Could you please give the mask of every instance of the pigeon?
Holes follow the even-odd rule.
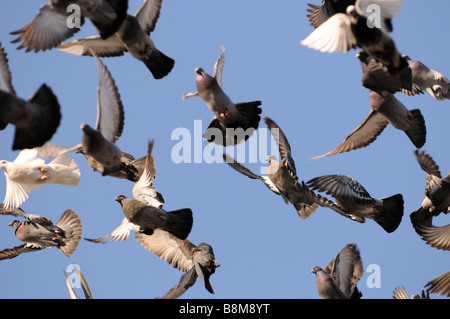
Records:
[[[362,293],[357,289],[357,282],[360,280],[364,273],[362,262],[359,249],[356,244],[349,244],[344,247],[328,265],[325,269],[315,265],[310,271],[316,275],[316,284],[319,295],[322,299],[359,299],[362,297]]]
[[[308,4],[309,8],[307,9],[308,13],[307,16],[311,25],[315,28],[319,27],[319,26],[329,18],[337,13],[345,13],[348,6],[355,4],[356,0],[322,0],[321,5]]]
[[[134,15],[127,14],[123,23],[119,29],[113,36],[103,39],[99,36],[92,36],[68,42],[64,42],[57,46],[59,50],[78,55],[92,56],[93,53],[100,57],[115,57],[124,55],[125,52],[129,52],[134,58],[144,63],[155,79],[161,79],[168,75],[174,66],[175,61],[156,48],[154,43],[150,37],[150,33],[153,32],[160,15],[161,6],[162,0],[144,0],[140,7]]]
[[[15,43],[22,41],[18,49],[26,48],[26,52],[33,50],[36,52],[54,48],[65,40],[71,37],[78,31],[84,23],[86,18],[90,19],[99,33],[101,38],[105,39],[113,35],[121,26],[125,19],[128,8],[128,0],[49,0],[41,6],[37,14],[30,23],[23,28],[19,30],[11,32],[11,34],[20,36],[10,42]]]
[[[369,91],[371,106],[371,110],[369,114],[358,127],[351,132],[337,147],[325,154],[311,158],[311,160],[321,158],[338,154],[361,148],[366,147],[376,140],[376,139],[384,130],[388,124],[392,124],[396,129],[404,131],[415,147],[420,148],[426,143],[426,127],[424,119],[420,109],[415,109],[409,110],[391,93],[384,91],[378,93],[375,91]]]
[[[16,95],[15,91],[12,85],[12,78],[8,63],[7,55],[0,41],[0,103],[2,106],[0,109],[0,130],[3,130],[10,123],[15,125],[15,130],[14,139],[12,147],[13,150],[22,150],[28,148],[38,147],[49,141],[55,133],[60,124],[61,116],[60,105],[56,96],[48,85],[44,83],[39,88],[27,101]]]
[[[442,296],[450,297],[450,272],[445,272],[447,273],[442,274],[430,281],[424,286],[429,288],[427,288],[427,293],[438,293]]]
[[[335,175],[325,175],[316,177],[306,182],[306,184],[310,189],[325,193],[332,196],[335,200],[335,205],[331,206],[327,203],[320,206],[328,207],[345,216],[360,223],[364,223],[366,218],[372,219],[388,233],[394,232],[398,227],[402,219],[404,211],[404,200],[402,194],[398,194],[381,199],[373,198],[360,183],[350,176],[337,174]]]
[[[203,136],[207,140],[221,146],[233,146],[242,143],[252,136],[254,132],[259,126],[261,108],[259,108],[261,101],[257,101],[238,103],[233,103],[223,90],[222,81],[222,75],[224,64],[224,54],[225,48],[221,45],[222,53],[215,64],[212,76],[207,73],[200,67],[195,68],[197,91],[186,94],[183,91],[183,99],[191,97],[200,96],[214,115],[214,116]]]
[[[392,26],[391,19],[396,16],[404,0],[357,0],[354,5],[347,6],[345,13],[337,13],[329,18],[312,32],[309,36],[300,42],[304,46],[324,52],[347,52],[353,48],[360,47],[384,65],[390,73],[397,73],[409,66],[405,58],[401,56],[393,40],[389,34],[393,30]],[[372,14],[378,15],[374,20]],[[374,9],[375,5],[378,10]]]
[[[416,232],[426,243],[435,248],[442,250],[450,250],[450,225],[437,227],[432,224],[433,218],[440,215],[442,213],[447,214],[450,209],[450,174],[443,178],[442,177],[438,166],[431,156],[424,151],[415,150],[415,154],[416,158],[422,170],[426,172],[425,198],[418,209],[411,213],[410,218],[412,225]]]
[[[298,215],[301,219],[305,219],[314,213],[319,206],[315,201],[311,201],[308,195],[305,194],[309,191],[304,183],[299,183],[294,160],[291,155],[291,149],[288,141],[283,132],[273,120],[265,116],[263,119],[267,125],[278,146],[279,151],[282,162],[278,161],[275,156],[269,155],[267,158],[269,165],[267,169],[267,176],[260,176],[255,174],[225,154],[223,155],[225,162],[237,171],[253,179],[259,179],[271,190],[276,194],[281,196],[286,204],[292,203]]]
[[[403,56],[408,63],[409,67],[412,71],[412,82],[414,86],[419,90],[424,91],[431,95],[435,99],[439,101],[443,101],[450,98],[450,81],[445,76],[438,72],[428,67],[421,62],[417,61],[411,60],[409,56],[405,55]],[[412,95],[407,93],[409,92],[404,92],[406,95]]]
[[[28,219],[27,221],[12,220],[8,225],[13,227],[15,234],[19,240],[25,242],[25,244],[13,248],[0,251],[0,260],[9,259],[14,258],[23,253],[36,251],[51,247],[57,247],[65,256],[70,257],[76,249],[81,239],[82,233],[82,224],[77,214],[72,209],[67,209],[61,216],[56,224],[44,217],[33,214],[27,214],[21,208],[10,209],[2,205],[0,208],[0,214],[5,215],[11,215]]]
[[[393,295],[393,299],[430,299],[429,294],[428,292],[422,291],[421,295],[417,294],[411,295],[411,297],[409,297],[404,287],[401,288],[398,286],[394,288]]]
[[[210,282],[210,276],[215,273],[215,269],[219,266],[214,255],[213,249],[209,244],[202,242],[196,246],[187,239],[183,240],[161,229],[157,229],[150,235],[136,231],[135,236],[138,242],[146,249],[150,251],[171,265],[184,273],[181,278],[179,283],[169,290],[169,292],[159,299],[171,299],[176,298],[181,295],[190,287],[194,284],[197,277],[200,277],[204,284],[205,288],[209,293],[214,294],[214,291]]]
[[[69,266],[75,269],[75,273],[77,277],[77,282],[79,282],[83,291],[84,295],[86,299],[93,299],[92,294],[85,278],[80,269],[78,265],[73,264]],[[63,270],[67,287],[70,295],[71,299],[80,299],[75,292],[74,288],[65,271]]]
[[[28,193],[40,188],[41,185],[48,184],[56,184],[73,186],[77,186],[81,176],[81,174],[78,166],[72,158],[67,152],[62,152],[53,159],[50,163],[46,164],[44,159],[37,155],[45,155],[46,149],[53,147],[48,143],[39,148],[25,149],[20,152],[13,162],[5,160],[0,160],[0,168],[3,169],[6,179],[6,193],[3,203],[8,208],[17,208],[28,199]]]

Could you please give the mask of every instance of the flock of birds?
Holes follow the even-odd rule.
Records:
[[[99,78],[98,84],[97,119],[94,127],[86,123],[81,124],[82,138],[80,143],[70,147],[53,145],[50,141],[60,124],[61,112],[58,100],[51,88],[44,84],[26,101],[13,90],[6,51],[0,47],[0,124],[2,129],[9,125],[16,126],[12,150],[21,150],[14,161],[0,160],[7,182],[5,198],[0,208],[0,214],[25,218],[22,222],[15,220],[10,223],[22,245],[0,251],[0,260],[14,258],[23,253],[36,251],[49,247],[56,247],[68,258],[73,254],[82,238],[82,222],[74,211],[67,209],[56,223],[42,216],[27,213],[20,208],[31,192],[46,184],[77,185],[82,175],[70,152],[82,153],[93,170],[109,178],[127,179],[133,183],[131,199],[119,194],[115,199],[123,210],[124,218],[118,227],[105,236],[86,240],[96,243],[127,240],[132,230],[142,246],[184,273],[179,282],[163,298],[178,298],[200,278],[208,292],[215,293],[209,280],[219,266],[215,258],[213,248],[204,241],[195,246],[188,238],[193,224],[193,212],[188,208],[170,211],[163,210],[164,198],[153,186],[156,164],[152,152],[154,141],[149,141],[146,156],[137,159],[116,146],[124,126],[124,109],[118,89],[111,74],[100,58],[120,56],[128,52],[147,67],[155,79],[162,79],[170,74],[175,61],[157,49],[150,37],[160,14],[162,0],[145,0],[134,15],[128,14],[128,0],[70,0],[81,8],[81,26],[88,18],[98,31],[98,35],[66,42],[78,30],[67,26],[67,1],[51,0],[42,5],[36,17],[25,27],[12,33],[19,36],[11,42],[22,42],[18,48],[36,52],[54,48],[73,54],[92,56],[97,62]],[[450,226],[433,226],[433,218],[450,211],[450,174],[443,178],[432,157],[420,149],[426,142],[426,123],[419,109],[409,110],[394,96],[399,92],[409,95],[427,94],[440,101],[450,99],[450,81],[442,74],[400,53],[390,35],[393,20],[404,0],[323,0],[320,5],[309,4],[307,16],[314,29],[301,44],[315,50],[330,52],[345,52],[355,49],[362,68],[361,84],[369,90],[371,109],[369,115],[334,150],[313,159],[351,151],[370,145],[390,123],[397,129],[404,131],[416,148],[416,159],[426,174],[425,200],[410,216],[415,231],[430,247],[450,251]],[[252,179],[259,179],[274,193],[281,196],[286,204],[292,205],[301,219],[310,218],[319,207],[326,207],[346,218],[361,223],[371,218],[387,233],[395,232],[401,222],[404,212],[404,202],[402,194],[376,199],[354,178],[340,174],[319,176],[304,182],[299,179],[288,138],[274,120],[266,116],[262,117],[261,101],[233,103],[222,88],[225,48],[221,46],[222,52],[216,62],[211,76],[201,68],[196,68],[196,91],[181,95],[183,99],[200,96],[214,115],[203,136],[208,142],[227,147],[246,142],[258,128],[261,120],[266,124],[279,149],[280,161],[273,155],[268,156],[267,175],[257,175],[225,153],[224,160],[234,170]],[[362,298],[356,284],[363,275],[360,253],[356,243],[345,246],[325,269],[315,265],[310,271],[316,275],[317,290],[321,298]],[[427,290],[413,298],[429,298],[429,292],[450,296],[450,271],[426,283]],[[371,25],[369,5],[381,7],[379,25]],[[396,287],[393,298],[409,298],[404,289]],[[77,271],[87,296],[92,297],[84,277]],[[54,158],[48,164],[44,158]]]

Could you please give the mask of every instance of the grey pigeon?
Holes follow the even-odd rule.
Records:
[[[429,287],[427,289],[427,293],[438,293],[442,296],[450,297],[450,272],[445,272],[447,273],[442,274],[428,282],[425,286],[425,287]]]
[[[418,89],[426,92],[432,96],[435,100],[443,101],[450,98],[450,81],[444,75],[437,71],[430,68],[421,62],[419,61],[411,60],[409,56],[404,56],[409,65],[409,67],[412,71],[412,82],[414,86]],[[412,95],[407,93],[409,92],[404,92],[406,95]]]
[[[400,130],[404,131],[412,143],[418,148],[422,147],[426,141],[426,128],[425,121],[421,112],[419,109],[408,110],[394,95],[386,91],[379,93],[371,90],[369,93],[371,105],[371,110],[369,114],[358,127],[351,132],[337,147],[325,154],[311,158],[311,160],[334,155],[369,146],[380,135],[389,124]]]
[[[90,19],[100,34],[100,37],[106,39],[115,33],[123,23],[127,13],[128,7],[128,0],[49,0],[41,6],[36,16],[28,25],[21,29],[10,33],[20,36],[11,42],[14,43],[23,41],[18,49],[26,48],[26,52],[33,50],[36,52],[53,48],[79,31],[86,18]],[[71,13],[77,14],[74,4],[79,11],[80,16],[72,18]]]
[[[259,179],[271,190],[276,194],[281,196],[286,204],[292,203],[298,215],[301,219],[305,219],[315,212],[319,205],[314,201],[310,200],[307,186],[303,183],[299,183],[294,160],[291,155],[291,149],[288,141],[283,132],[275,122],[269,118],[265,117],[263,119],[267,125],[278,146],[281,162],[277,160],[275,156],[269,155],[267,159],[269,163],[267,170],[267,177],[260,176],[253,173],[242,165],[238,163],[233,159],[226,155],[224,155],[225,162],[242,174],[253,179]]]
[[[398,286],[394,288],[393,295],[393,299],[430,299],[429,294],[428,292],[422,291],[421,295],[417,294],[412,295],[409,297],[403,285],[401,288]]]
[[[146,156],[144,169],[139,179],[135,184],[132,191],[134,200],[141,203],[158,209],[157,213],[163,213],[162,208],[165,202],[163,197],[160,193],[156,191],[153,185],[153,181],[156,173],[156,167],[154,159],[151,153],[153,148],[153,141],[148,143],[148,151]],[[89,241],[96,243],[107,243],[109,240],[120,241],[126,240],[129,236],[131,230],[138,232],[142,230],[140,226],[129,220],[127,216],[125,217],[117,228],[107,235],[94,239],[84,238]],[[187,228],[189,231],[192,226],[192,212],[185,213],[181,212],[181,216],[186,216],[188,220]]]
[[[402,219],[404,211],[404,202],[402,194],[398,194],[388,197],[380,199],[372,197],[360,183],[350,176],[337,174],[335,175],[325,175],[314,178],[305,183],[313,190],[317,190],[332,196],[335,200],[335,205],[332,206],[327,203],[325,205],[318,201],[321,206],[328,207],[345,216],[357,222],[364,223],[366,218],[372,219],[383,228],[386,232],[391,233],[397,229]]]
[[[63,51],[77,55],[84,55],[91,56],[94,54],[100,57],[113,57],[122,56],[125,52],[129,52],[134,58],[144,63],[150,71],[155,79],[160,79],[169,74],[174,65],[175,61],[158,50],[150,37],[150,33],[153,32],[160,15],[161,6],[162,0],[144,0],[140,7],[134,15],[127,15],[122,25],[114,35],[104,39],[99,36],[93,36],[68,42],[61,43],[57,48]]]
[[[362,297],[362,293],[358,290],[357,285],[358,282],[364,273],[362,262],[359,249],[356,244],[348,244],[342,249],[328,265],[325,269],[315,265],[310,271],[316,275],[316,284],[319,295],[322,299],[359,299]]]
[[[0,129],[3,129],[10,123],[15,125],[15,132],[12,150],[21,150],[27,148],[32,148],[41,146],[46,142],[50,140],[59,126],[61,118],[60,105],[56,96],[53,92],[51,88],[44,83],[40,87],[27,101],[17,96],[13,87],[11,73],[9,69],[7,55],[0,42],[0,103],[2,106],[0,109]]]
[[[329,18],[334,15],[338,13],[345,13],[348,6],[355,4],[356,0],[322,0],[321,5],[308,4],[309,8],[307,9],[308,13],[307,16],[309,19],[310,24],[316,28],[318,27]]]
[[[16,257],[21,254],[27,252],[31,252],[51,247],[57,247],[65,256],[70,257],[76,249],[81,239],[82,233],[82,224],[77,214],[69,208],[61,215],[56,225],[50,220],[40,216],[32,214],[27,214],[19,208],[15,209],[8,209],[1,205],[0,214],[6,215],[20,216],[29,220],[23,221],[14,220],[8,224],[13,227],[15,234],[19,240],[25,242],[25,244],[13,248],[0,251],[0,260],[9,259]]]
[[[91,292],[88,284],[78,265],[72,264],[72,268],[75,269],[75,273],[77,277],[77,280],[81,286],[83,292],[86,299],[93,299],[92,294]],[[65,271],[63,270],[67,287],[70,295],[71,299],[79,299],[79,298],[75,292],[74,288]]]
[[[224,49],[221,45],[222,54],[216,62],[214,68],[213,77],[199,67],[195,68],[197,91],[186,94],[183,93],[183,99],[195,96],[200,96],[214,115],[214,116],[203,136],[207,140],[216,144],[224,146],[236,145],[245,141],[253,135],[254,131],[258,128],[260,119],[261,108],[259,108],[261,101],[257,101],[238,103],[233,103],[223,90],[222,85],[222,74],[224,63]]]
[[[329,18],[312,32],[307,38],[301,41],[301,44],[310,48],[324,52],[346,52],[353,48],[360,47],[384,65],[390,73],[396,73],[408,67],[407,61],[400,54],[393,40],[389,34],[392,30],[392,26],[391,19],[396,16],[404,0],[392,0],[388,1],[374,0],[357,0],[354,5],[348,6],[345,13],[337,13]],[[381,17],[372,21],[371,16],[373,4],[378,6]]]
[[[450,174],[442,178],[439,167],[430,155],[426,154],[425,151],[420,152],[416,149],[415,154],[416,158],[422,170],[426,172],[425,198],[418,209],[415,210],[410,216],[411,222],[416,232],[426,243],[435,248],[443,250],[450,250],[450,225],[437,227],[432,224],[433,218],[438,216],[442,213],[447,214],[450,208]]]
[[[179,284],[176,285],[165,295],[160,299],[171,299],[176,298],[185,292],[188,288],[194,284],[197,277],[200,277],[204,284],[207,291],[213,295],[214,291],[210,282],[210,276],[215,273],[215,269],[219,266],[216,261],[212,247],[208,244],[203,242],[196,246],[187,239],[182,240],[171,234],[160,229],[156,229],[151,235],[136,231],[135,236],[138,242],[146,249],[163,259],[175,268],[185,273],[180,280]]]

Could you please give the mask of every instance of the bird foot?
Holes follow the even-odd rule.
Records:
[[[228,111],[224,111],[226,112],[220,113],[220,117],[224,119],[230,119],[231,117],[230,113]]]
[[[218,262],[219,261],[214,260],[214,266],[217,268],[221,266]]]
[[[436,207],[434,205],[429,208],[429,212],[433,212],[434,211]]]
[[[44,173],[47,172],[47,168],[43,167],[42,167],[38,169],[40,170],[40,171]]]
[[[62,240],[58,237],[54,237],[53,236],[52,241],[56,242],[60,242]]]
[[[49,179],[49,177],[44,175],[45,176],[40,177],[40,181],[45,181]]]

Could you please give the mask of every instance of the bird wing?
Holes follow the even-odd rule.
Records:
[[[16,208],[28,199],[28,194],[37,189],[41,189],[39,184],[21,184],[14,181],[10,178],[5,171],[6,183],[6,190],[5,197],[3,203],[5,207],[9,209],[12,208]]]
[[[336,147],[332,150],[325,154],[318,156],[310,158],[310,160],[321,158],[338,154],[365,147],[369,145],[376,140],[376,139],[383,131],[389,123],[385,117],[380,113],[376,111],[371,110],[370,114],[366,117],[360,125],[355,129]]]
[[[0,215],[11,215],[17,217],[21,217],[27,219],[32,222],[35,223],[42,225],[52,225],[53,223],[52,221],[42,216],[34,214],[29,214],[24,211],[20,208],[19,207],[15,208],[7,208],[6,205],[0,204]]]
[[[95,127],[106,139],[112,142],[116,142],[118,140],[122,133],[124,125],[124,109],[118,89],[112,76],[108,69],[94,53],[93,54],[97,62],[99,75],[98,88],[97,115],[97,119]]]
[[[423,151],[415,150],[416,159],[420,166],[422,170],[427,173],[426,179],[425,194],[428,195],[434,193],[438,189],[442,187],[442,178],[441,173],[438,166],[431,156],[427,154]]]
[[[440,227],[432,225],[429,226],[423,223],[415,223],[414,227],[416,231],[428,245],[437,249],[448,251],[450,250],[450,225]]]
[[[157,193],[153,185],[153,181],[155,177],[156,173],[156,167],[153,155],[151,154],[153,146],[153,141],[148,143],[148,150],[145,161],[145,167],[140,178],[135,184],[132,191],[134,199],[144,202],[148,205],[153,206],[158,208],[162,208],[164,201],[161,195]]]
[[[5,249],[1,251],[0,252],[0,260],[10,259],[14,258],[23,253],[31,252],[43,249],[46,247],[42,247],[32,246],[26,243],[25,244],[11,248]]]
[[[152,32],[153,32],[160,15],[161,6],[162,0],[144,0],[139,8],[134,15],[138,21],[141,27],[145,32],[148,36]]]
[[[97,238],[93,239],[85,238],[85,240],[96,243],[105,243],[110,241],[111,240],[120,242],[126,240],[129,236],[131,230],[134,230],[135,232],[139,231],[139,227],[133,223],[129,222],[127,218],[124,218],[119,226],[110,233],[102,237]]]
[[[445,296],[450,297],[450,272],[446,272],[430,281],[424,287],[428,287],[427,292],[432,293],[440,293],[441,296]]]
[[[5,91],[12,94],[15,94],[15,91],[12,85],[12,78],[8,62],[7,54],[4,48],[2,47],[1,46],[1,41],[0,43],[0,90]]]
[[[196,248],[196,246],[186,239],[182,240],[171,234],[170,233],[160,229],[155,229],[152,235],[147,235],[140,232],[135,232],[136,240],[141,243],[142,246],[170,264],[181,271],[186,272],[190,270],[194,266],[193,257],[193,252]]]
[[[286,165],[288,170],[294,178],[297,178],[295,163],[291,155],[291,148],[289,143],[284,133],[278,125],[274,121],[267,117],[264,117],[263,119],[270,130],[270,132],[274,139],[278,147],[280,155],[281,161],[282,159],[284,165]]]
[[[179,283],[172,287],[167,294],[162,297],[158,298],[159,299],[173,299],[177,298],[186,292],[190,287],[194,285],[198,276],[197,275],[195,267],[193,267],[187,272],[182,275],[180,279]]]
[[[225,47],[221,45],[219,47],[221,48],[222,52],[221,56],[219,57],[214,66],[213,73],[213,75],[212,75],[216,80],[221,89],[222,87],[223,89],[222,81],[222,77],[225,59],[224,53],[225,51]]]
[[[356,47],[356,39],[351,30],[351,23],[349,17],[345,14],[341,13],[337,13],[311,32],[309,36],[300,42],[303,45],[312,49],[321,51],[322,52],[346,52]]]
[[[349,200],[361,205],[368,204],[374,204],[374,200],[361,184],[351,177],[344,175],[335,174],[337,175],[325,175],[314,178],[305,183],[314,190],[317,190],[321,192],[327,192],[325,193],[337,199]]]
[[[58,49],[65,52],[77,55],[92,56],[92,52],[99,57],[114,57],[121,56],[128,51],[122,42],[114,35],[104,39],[97,35],[62,43],[57,46]]]
[[[37,52],[41,50],[45,51],[54,47],[80,30],[79,28],[69,28],[67,25],[67,16],[65,12],[57,9],[52,5],[52,1],[49,1],[41,6],[37,14],[29,24],[19,30],[11,32],[11,34],[16,35],[20,34],[19,37],[11,41],[13,43],[22,42],[18,49],[26,48],[26,52],[33,50]],[[81,16],[81,23],[82,25],[85,19]]]

